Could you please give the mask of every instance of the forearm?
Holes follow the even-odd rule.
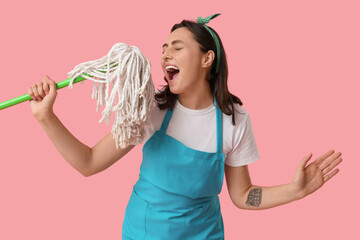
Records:
[[[244,209],[255,210],[259,210],[271,208],[281,205],[286,204],[291,202],[302,198],[301,194],[292,183],[275,186],[265,187],[253,185],[239,198],[240,202],[238,203],[238,207]]]
[[[56,148],[68,163],[84,175],[88,175],[87,171],[89,171],[89,164],[91,160],[91,148],[90,148],[82,143],[71,134],[54,113],[49,113],[45,115],[47,116],[36,117],[41,126],[45,132]]]
[[[276,186],[268,187],[257,186],[252,184],[247,165],[236,167],[225,165],[225,172],[229,194],[233,202],[238,208],[245,209],[267,209],[288,203],[302,198],[312,193],[318,189],[327,181],[340,171],[338,169],[332,170],[343,160],[340,158],[341,153],[334,154],[332,149],[309,164],[308,163],[312,155],[305,156],[298,165],[293,179],[290,183]]]

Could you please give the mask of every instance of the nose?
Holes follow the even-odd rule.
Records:
[[[171,59],[172,57],[170,53],[169,49],[168,49],[164,50],[164,51],[162,55],[162,60],[165,61]]]

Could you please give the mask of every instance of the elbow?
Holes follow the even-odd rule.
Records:
[[[255,208],[252,208],[252,204],[250,203],[249,202],[249,196],[247,195],[249,190],[246,191],[240,194],[235,197],[231,198],[234,205],[239,209],[246,210],[251,210]],[[256,207],[258,207],[257,205]]]
[[[245,210],[243,209],[248,209],[245,204],[244,204],[240,201],[236,202],[233,202],[235,206],[239,209]]]
[[[84,168],[80,171],[79,172],[85,177],[89,177],[94,175],[98,173],[103,171],[103,169],[99,169],[94,167],[87,166],[89,167]]]
[[[239,198],[233,198],[231,197],[232,202],[234,205],[235,206],[239,209],[247,209],[245,204],[243,202],[242,198],[238,197]]]
[[[247,204],[247,193],[251,187],[252,186],[248,187],[244,190],[239,192],[240,191],[236,192],[230,193],[230,197],[234,205],[239,209],[248,210],[249,208],[249,206]]]
[[[97,173],[95,172],[90,168],[88,167],[83,167],[85,168],[77,169],[77,170],[81,175],[85,177],[89,177]]]
[[[87,168],[85,169],[80,170],[82,171],[78,171],[85,177],[89,177],[94,175],[98,172],[91,170],[93,169]]]
[[[80,173],[85,177],[89,177],[95,174],[85,171],[81,172]]]
[[[239,198],[237,202],[236,206],[241,209],[251,210],[255,210],[266,209],[262,206],[260,206],[262,202],[262,189],[258,187],[253,187],[255,188],[250,188],[247,192],[240,197]]]
[[[233,203],[238,209],[245,210],[254,210],[259,208],[252,207],[246,203],[247,202],[243,200],[245,199],[240,199],[237,201],[233,201]]]
[[[90,148],[88,153],[88,157],[84,158],[87,159],[83,161],[84,163],[81,167],[81,169],[76,169],[85,177],[89,177],[97,173],[93,165],[92,154],[92,149]]]

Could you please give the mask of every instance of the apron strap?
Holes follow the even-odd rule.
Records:
[[[172,110],[171,110],[168,108],[165,116],[161,126],[160,131],[162,131],[164,133],[166,132],[168,125],[172,115]]]
[[[173,111],[168,108],[165,116],[161,126],[160,131],[163,131],[161,132],[166,133],[167,128],[169,124],[169,122],[171,118]],[[176,100],[178,99],[178,95],[176,93]]]
[[[214,97],[214,101],[216,109],[216,122],[217,140],[217,153],[222,153],[223,151],[223,126],[222,117],[222,113],[219,107],[218,106],[215,96]]]

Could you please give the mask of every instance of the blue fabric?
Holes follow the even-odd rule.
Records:
[[[184,239],[202,240],[207,239],[224,239],[224,230],[218,195],[221,191],[224,173],[225,156],[222,152],[222,114],[214,97],[216,109],[217,147],[217,152],[213,153],[200,151],[188,147],[165,133],[172,115],[172,110],[168,109],[165,116],[161,128],[143,145],[143,159],[140,169],[139,179],[134,186],[125,213],[122,231],[123,239],[171,240]]]

